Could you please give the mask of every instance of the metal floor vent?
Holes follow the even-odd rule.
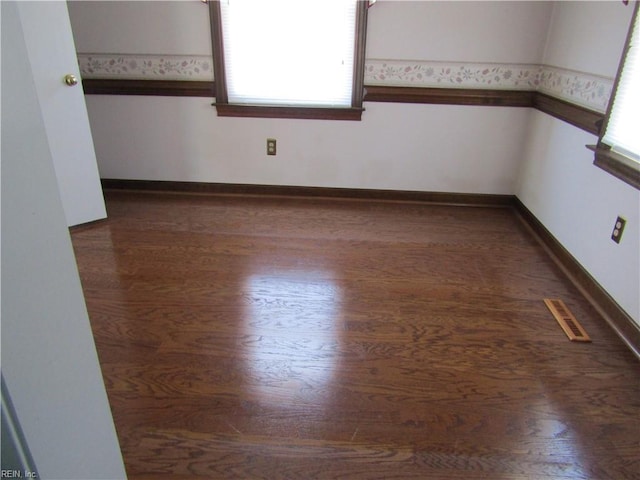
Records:
[[[545,303],[568,337],[571,341],[586,342],[591,342],[590,338],[584,329],[570,311],[562,300],[556,299],[544,299]]]

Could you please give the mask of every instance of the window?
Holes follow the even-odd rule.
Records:
[[[604,126],[603,132],[595,149],[595,164],[640,190],[640,27],[638,19],[638,2],[636,2],[635,9],[632,19],[630,29],[612,94]]]
[[[222,0],[210,2],[210,10],[217,111],[219,116],[239,116],[360,120],[362,109],[366,23],[368,2],[352,0]]]

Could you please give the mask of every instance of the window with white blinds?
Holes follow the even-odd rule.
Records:
[[[640,191],[640,44],[640,27],[638,17],[640,1],[636,1],[632,15],[626,42],[604,123],[597,145],[586,146],[595,152],[594,164],[614,176]]]
[[[226,86],[229,104],[303,106],[352,107],[357,0],[221,0],[220,5],[220,14]]]
[[[613,100],[606,126],[605,132],[601,141],[614,151],[636,162],[640,162],[640,29],[637,10],[633,18],[628,42],[617,82],[616,90],[612,95]]]

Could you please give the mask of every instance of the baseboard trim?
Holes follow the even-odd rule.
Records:
[[[414,202],[466,206],[491,207],[511,207],[513,203],[513,195],[433,192],[347,188],[277,185],[238,184],[218,183],[162,181],[115,179],[102,179],[102,185],[105,190],[128,190],[182,193],[244,195],[331,198]]]
[[[551,257],[559,266],[568,278],[600,314],[609,325],[627,345],[636,356],[640,359],[640,329],[634,321],[604,289],[564,247],[518,198],[514,196],[513,200],[514,208],[523,222],[530,230],[536,239],[544,246]]]

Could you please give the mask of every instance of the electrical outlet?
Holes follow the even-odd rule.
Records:
[[[276,139],[272,138],[267,138],[267,155],[276,155]]]
[[[626,220],[622,217],[618,216],[615,223],[611,237],[612,240],[617,243],[620,243],[623,231],[626,224]]]

